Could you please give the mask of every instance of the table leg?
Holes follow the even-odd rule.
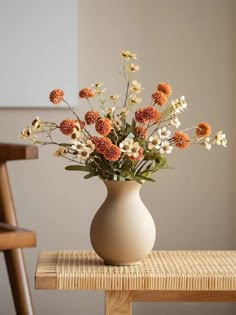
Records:
[[[131,315],[132,313],[132,296],[130,291],[106,291],[105,296],[106,294],[105,301],[105,315]]]

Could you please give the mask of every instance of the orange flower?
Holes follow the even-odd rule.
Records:
[[[150,106],[136,110],[135,114],[135,118],[137,122],[144,124],[149,122],[154,123],[152,122],[157,122],[160,118],[160,114],[153,106]]]
[[[79,95],[80,98],[90,98],[95,96],[95,94],[93,90],[89,88],[82,88],[84,89],[80,90]]]
[[[60,89],[55,89],[50,93],[49,98],[52,103],[56,105],[60,103],[64,98],[64,91]]]
[[[119,158],[121,154],[121,151],[119,147],[113,144],[108,148],[107,149],[104,153],[104,157],[108,160],[113,161],[117,161]]]
[[[142,126],[138,126],[136,127],[135,127],[134,131],[134,135],[138,138],[146,139],[148,134],[147,131],[148,130],[144,127]]]
[[[138,154],[140,154],[136,157],[132,156],[128,156],[128,159],[132,161],[136,161],[140,160],[143,156],[143,149],[141,146],[138,151]]]
[[[157,90],[162,92],[163,93],[168,97],[172,94],[172,90],[171,86],[167,83],[161,83],[157,86]]]
[[[160,91],[158,91],[152,94],[152,98],[154,101],[156,103],[161,106],[165,105],[167,101],[167,95]]]
[[[88,125],[90,125],[94,123],[95,123],[95,122],[99,116],[99,113],[97,111],[91,110],[92,111],[88,111],[85,115],[85,120]]]
[[[105,151],[111,147],[112,143],[112,142],[109,138],[105,137],[100,138],[95,136],[91,138],[91,140],[95,145],[96,151],[99,153],[104,154]]]
[[[65,135],[71,135],[73,132],[74,127],[75,129],[76,121],[72,119],[71,119],[64,119],[60,124],[60,131]]]
[[[211,133],[211,127],[208,123],[202,122],[203,123],[199,123],[196,129],[196,133],[197,137],[201,138],[202,137],[208,137]]]
[[[188,135],[182,132],[175,132],[174,136],[174,140],[176,147],[182,148],[186,148],[189,144],[190,143],[190,139]]]
[[[107,136],[111,131],[112,127],[111,122],[108,118],[100,118],[96,120],[95,124],[95,128],[97,132],[103,136]]]

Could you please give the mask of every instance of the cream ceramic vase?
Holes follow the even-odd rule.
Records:
[[[107,188],[107,195],[106,199],[95,215],[91,224],[90,235],[91,243],[96,253],[103,259],[105,264],[116,265],[130,265],[138,263],[150,253],[154,245],[156,234],[155,224],[151,215],[143,203],[140,197],[140,191],[141,185],[134,181],[104,181]]]

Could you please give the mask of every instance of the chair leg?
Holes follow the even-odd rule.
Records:
[[[16,311],[16,315],[30,315],[34,314],[32,300],[25,266],[23,254],[21,249],[10,250],[4,251],[5,260],[7,268]],[[13,225],[17,225],[17,218],[14,205],[6,163],[0,161],[0,221]]]
[[[25,267],[24,257],[21,249],[16,249],[12,250],[8,250],[4,251],[4,255],[10,283],[16,312],[17,315],[33,315],[34,313],[32,302],[31,294],[30,293],[28,279]]]

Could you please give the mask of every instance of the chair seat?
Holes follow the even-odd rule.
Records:
[[[3,223],[0,223],[0,251],[4,250],[8,250],[18,248],[32,247],[36,246],[36,236],[34,232],[20,228],[18,227]]]

